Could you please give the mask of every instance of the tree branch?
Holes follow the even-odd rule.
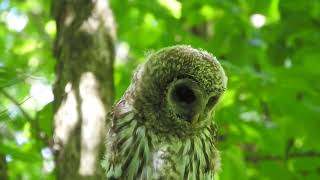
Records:
[[[316,151],[315,151],[309,150],[311,151],[299,152],[292,152],[286,155],[287,156],[275,155],[249,155],[245,157],[246,161],[250,161],[256,163],[259,161],[283,161],[294,158],[320,158],[320,152]]]

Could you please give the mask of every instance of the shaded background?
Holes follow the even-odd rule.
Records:
[[[320,37],[320,0],[216,0],[212,1],[200,0],[179,1],[175,0],[132,0],[124,1],[111,0],[111,5],[117,24],[117,50],[114,76],[117,100],[122,95],[129,83],[133,71],[138,64],[144,61],[145,54],[163,47],[178,44],[189,44],[197,48],[203,48],[214,54],[221,62],[229,78],[228,89],[217,110],[215,119],[219,128],[219,146],[222,156],[222,169],[217,179],[320,179]],[[6,164],[10,179],[53,179],[54,162],[51,149],[43,141],[50,141],[52,134],[52,86],[54,79],[54,67],[55,61],[52,54],[52,47],[56,32],[56,26],[50,14],[51,3],[46,0],[2,0],[0,4],[0,165]]]

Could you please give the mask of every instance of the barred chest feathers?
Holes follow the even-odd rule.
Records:
[[[200,180],[213,179],[214,173],[218,167],[220,161],[218,152],[215,146],[214,135],[215,137],[215,127],[213,124],[204,128],[202,132],[184,140],[176,139],[163,139],[154,134],[143,125],[139,123],[133,109],[123,100],[117,106],[121,106],[121,112],[115,111],[112,118],[112,123],[107,137],[108,141],[106,152],[106,160],[104,165],[107,171],[107,175],[108,179],[142,180],[157,179],[181,179]]]

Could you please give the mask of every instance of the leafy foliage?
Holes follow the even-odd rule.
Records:
[[[229,77],[228,90],[217,109],[215,120],[219,127],[220,141],[219,146],[222,156],[222,168],[218,179],[320,179],[320,157],[319,129],[320,105],[320,60],[320,1],[314,0],[305,1],[299,0],[274,0],[264,1],[258,0],[236,1],[216,0],[212,1],[196,0],[181,1],[173,0],[134,0],[122,1],[112,0],[111,5],[115,15],[118,28],[117,59],[115,70],[116,98],[120,98],[129,83],[133,71],[139,63],[143,62],[145,55],[150,51],[175,44],[189,44],[194,47],[206,49],[220,59]],[[40,96],[54,82],[54,60],[52,54],[52,48],[55,32],[54,22],[50,16],[50,2],[44,0],[40,1],[32,0],[25,1],[5,0],[0,3],[0,154],[6,156],[10,179],[52,179],[52,155],[48,151],[46,142],[52,134],[52,115],[50,93]]]

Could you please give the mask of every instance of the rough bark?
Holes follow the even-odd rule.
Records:
[[[113,75],[114,46],[115,36],[115,28],[112,13],[109,7],[107,0],[57,0],[53,2],[53,10],[57,26],[57,34],[54,51],[57,60],[56,67],[56,81],[54,87],[55,103],[54,130],[54,143],[53,148],[55,152],[57,179],[103,179],[104,173],[100,165],[104,150],[105,124],[105,115],[111,108],[114,94]]]

